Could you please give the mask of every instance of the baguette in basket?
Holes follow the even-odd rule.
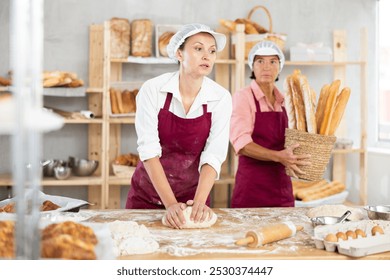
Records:
[[[312,154],[312,165],[301,167],[305,174],[299,176],[299,178],[309,180],[321,180],[324,172],[329,161],[336,137],[334,135],[344,113],[350,94],[350,88],[346,87],[340,91],[340,80],[335,80],[331,84],[323,86],[316,106],[316,93],[310,86],[305,76],[301,74],[300,70],[295,70],[292,74],[287,77],[284,84],[284,88],[286,92],[285,101],[286,110],[289,118],[289,129],[286,130],[286,136],[285,147],[298,143],[301,145],[293,152],[297,154]]]

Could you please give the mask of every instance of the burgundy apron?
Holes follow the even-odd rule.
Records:
[[[168,93],[165,102],[164,107],[160,109],[158,116],[158,129],[160,142],[162,149],[162,154],[160,160],[169,183],[178,202],[186,203],[189,200],[194,199],[195,194],[199,179],[199,173],[198,169],[200,160],[200,156],[205,146],[211,127],[211,113],[207,113],[207,104],[203,104],[203,115],[194,119],[184,119],[175,115],[169,111],[170,104],[172,99],[172,93]],[[127,209],[164,209],[164,206],[149,177],[141,160],[137,166],[131,181],[131,186],[128,194],[126,206]],[[209,197],[206,202],[209,206]]]
[[[231,206],[235,208],[266,207],[294,207],[294,198],[292,190],[292,185],[290,177],[286,173],[285,166],[277,162],[257,160],[240,154]],[[254,129],[252,134],[252,138],[255,143],[271,150],[284,150],[285,130],[288,125],[288,121],[287,114],[284,107],[282,112],[261,112],[259,103],[252,92],[256,106]]]

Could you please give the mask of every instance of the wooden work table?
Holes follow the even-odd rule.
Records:
[[[210,228],[202,229],[184,229],[180,230],[168,228],[162,225],[161,219],[165,211],[161,210],[81,210],[90,215],[89,222],[111,222],[116,220],[127,221],[133,221],[146,226],[160,246],[159,250],[155,253],[147,254],[124,256],[119,259],[153,260],[192,259],[260,259],[279,260],[283,259],[316,260],[320,259],[327,260],[355,259],[335,252],[329,252],[315,248],[313,237],[314,228],[306,214],[308,208],[251,208],[249,209],[213,209],[218,216],[216,224]],[[234,245],[235,241],[244,237],[248,231],[257,229],[264,225],[291,220],[296,225],[300,225],[304,227],[303,231],[299,231],[295,236],[256,248]],[[377,260],[390,259],[390,251],[384,253],[371,255],[358,259]]]

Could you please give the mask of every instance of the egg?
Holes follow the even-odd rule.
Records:
[[[361,229],[356,229],[355,232],[357,237],[361,236],[361,237],[365,238],[363,237],[367,237],[366,236],[365,232]]]
[[[329,235],[328,233],[324,239],[325,241],[332,242],[337,242],[338,240],[338,239],[335,234],[331,233],[329,233]]]
[[[377,234],[384,234],[384,233],[383,229],[379,226],[374,226],[371,231],[372,235],[375,236]]]
[[[349,229],[346,233],[347,238],[356,239],[357,237],[356,233],[354,231],[350,230]]]
[[[343,240],[347,240],[347,237],[345,233],[343,232],[337,232],[336,237],[339,239],[337,240],[342,239]]]

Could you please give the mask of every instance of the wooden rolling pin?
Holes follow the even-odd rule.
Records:
[[[246,237],[235,242],[236,245],[245,245],[249,247],[253,248],[267,244],[276,241],[291,237],[295,235],[297,230],[298,232],[304,228],[301,226],[296,226],[290,221],[274,224],[262,227],[255,231],[251,231],[247,232]]]

